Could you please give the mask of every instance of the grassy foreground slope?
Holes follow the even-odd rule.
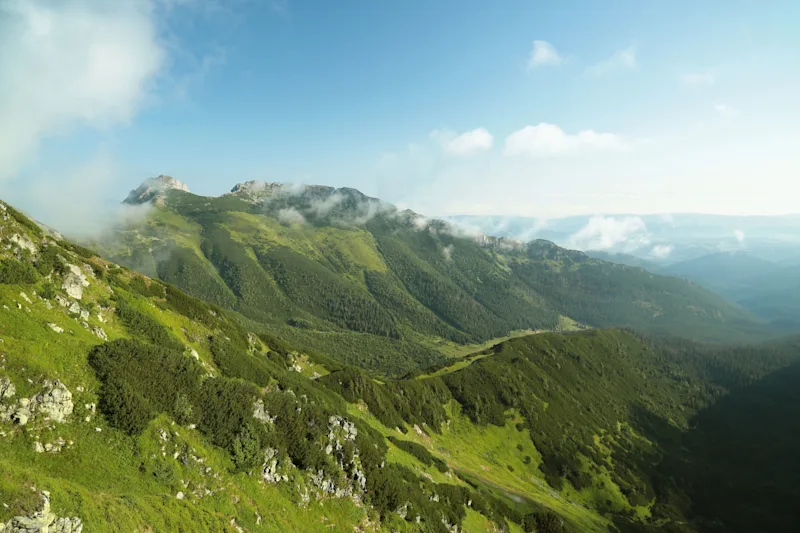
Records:
[[[521,531],[524,524],[551,521],[560,528],[569,521],[525,495],[522,507],[508,502],[504,491],[520,491],[514,485],[500,489],[478,485],[399,438],[386,438],[381,423],[351,413],[347,404],[336,392],[304,376],[304,371],[321,374],[338,368],[323,356],[300,354],[273,336],[248,332],[220,308],[188,296],[173,287],[104,261],[88,250],[45,235],[39,227],[8,205],[0,203],[0,502],[0,531],[40,530],[67,531],[395,531],[451,532],[480,525],[499,531]],[[594,524],[611,523],[588,508],[580,516]]]
[[[470,236],[445,223],[397,209],[354,190],[315,186],[292,189],[281,184],[250,183],[234,186],[234,192],[217,198],[197,196],[182,190],[167,190],[140,198],[156,205],[143,219],[118,230],[111,239],[94,244],[111,260],[168,282],[194,296],[238,312],[252,321],[251,327],[276,332],[302,349],[326,352],[344,363],[357,365],[379,374],[395,376],[443,362],[440,343],[477,344],[520,330],[557,330],[564,315],[593,327],[623,326],[714,341],[754,338],[768,334],[767,328],[741,309],[685,280],[652,275],[641,269],[606,262],[541,241],[525,243],[483,236]]]

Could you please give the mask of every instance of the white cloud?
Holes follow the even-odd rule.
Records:
[[[736,239],[739,243],[742,243],[745,239],[745,234],[742,230],[738,229],[733,232]]]
[[[586,73],[593,75],[602,75],[618,69],[629,69],[637,67],[637,49],[632,46],[625,49],[616,51],[612,56],[591,66],[586,69]]]
[[[669,256],[673,250],[673,245],[656,245],[650,250],[650,255],[656,258],[663,259]]]
[[[34,155],[44,137],[62,134],[81,126],[104,128],[129,122],[142,105],[153,80],[165,65],[166,53],[158,37],[156,23],[156,4],[149,0],[117,0],[103,3],[74,0],[51,2],[40,0],[8,0],[0,4],[0,71],[3,79],[0,90],[0,178],[13,176]]]
[[[553,45],[546,41],[540,40],[533,40],[532,49],[530,53],[528,64],[529,68],[534,68],[547,65],[554,66],[560,65],[563,60],[556,48]]]
[[[306,221],[304,216],[300,212],[294,208],[288,208],[280,209],[277,214],[277,218],[280,223],[286,225],[300,225],[305,224]]]
[[[439,144],[445,152],[452,155],[463,156],[491,149],[494,139],[492,135],[483,127],[465,132],[459,135],[449,130],[434,130],[429,134],[430,138]]]
[[[649,237],[645,223],[640,217],[613,217],[597,216],[591,218],[583,228],[569,238],[569,246],[581,250],[607,250],[612,249],[633,250],[642,246],[649,244]]]
[[[506,139],[504,153],[508,155],[527,155],[536,157],[564,155],[587,151],[623,151],[630,148],[629,143],[622,137],[616,134],[595,132],[594,130],[583,130],[575,134],[568,134],[557,125],[545,123],[541,123],[535,126],[530,125],[510,134]]]
[[[452,253],[455,247],[451,244],[448,245],[442,248],[442,253],[446,261],[452,261]]]
[[[737,116],[738,112],[731,106],[727,104],[723,103],[714,103],[713,106],[714,110],[720,115],[726,118],[733,118]]]
[[[709,85],[715,83],[716,77],[712,70],[702,71],[703,72],[688,73],[682,76],[681,80],[684,85],[689,86]]]

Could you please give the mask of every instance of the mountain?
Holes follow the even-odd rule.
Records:
[[[134,191],[127,202],[150,201],[153,206],[142,219],[117,230],[109,239],[90,243],[110,260],[170,283],[192,295],[241,314],[254,329],[275,331],[303,350],[322,351],[348,364],[355,364],[381,374],[395,376],[444,361],[442,348],[486,342],[519,331],[559,329],[571,319],[591,327],[630,326],[645,331],[673,333],[709,340],[727,340],[768,334],[766,328],[746,312],[694,284],[595,259],[541,240],[528,243],[465,232],[456,226],[399,209],[352,189],[253,182],[236,185],[231,192],[219,197],[196,196],[172,178],[160,178]]]
[[[663,266],[655,262],[640,258],[631,254],[610,252],[598,250],[587,250],[586,254],[594,258],[609,262],[642,268],[650,272],[663,275],[670,275]]]
[[[777,330],[796,332],[800,330],[800,267],[769,262],[742,252],[729,252],[709,255],[693,260],[672,265],[665,269],[670,274],[691,279],[736,303],[766,321]]]
[[[665,269],[670,275],[688,278],[714,290],[719,290],[721,294],[726,295],[734,294],[737,288],[743,280],[757,276],[767,275],[780,269],[775,263],[756,257],[742,251],[733,251],[731,252],[723,252],[706,255],[699,258],[670,265]]]
[[[636,531],[793,531],[798,522],[795,475],[797,470],[800,340],[790,339],[752,346],[725,346],[641,335],[615,329],[526,335],[397,379],[375,380],[356,367],[344,367],[324,354],[300,350],[271,333],[247,330],[254,321],[185,294],[177,288],[106,261],[87,248],[51,237],[24,215],[0,201],[0,504],[0,532],[202,531],[547,532]],[[572,254],[549,246],[549,253]]]
[[[797,258],[800,245],[800,215],[770,216],[733,216],[702,214],[666,214],[640,215],[619,213],[594,216],[576,216],[544,220],[530,217],[508,216],[479,216],[461,215],[448,217],[448,219],[476,230],[499,236],[529,240],[535,238],[548,239],[560,245],[588,250],[601,248],[604,252],[630,254],[663,265],[690,260],[722,251],[744,251],[753,256],[773,262]]]

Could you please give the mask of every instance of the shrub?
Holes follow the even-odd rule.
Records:
[[[171,350],[182,351],[184,346],[172,335],[168,331],[163,325],[151,317],[139,311],[128,303],[124,298],[118,298],[118,307],[117,311],[121,320],[132,334],[140,337],[154,345],[166,348]]]
[[[0,283],[7,284],[31,284],[36,282],[38,278],[38,273],[30,263],[10,258],[0,262]]]

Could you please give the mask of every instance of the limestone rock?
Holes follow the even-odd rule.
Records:
[[[58,325],[53,323],[49,323],[48,325],[54,332],[59,333],[63,333],[64,331],[64,329],[59,326]]]
[[[36,409],[44,414],[51,420],[55,422],[63,423],[69,415],[73,412],[74,406],[71,392],[60,381],[56,380],[55,382],[45,382],[45,390],[35,397]]]
[[[142,204],[163,198],[165,193],[170,190],[178,190],[186,192],[190,192],[188,186],[172,177],[165,175],[159,175],[158,177],[145,180],[137,189],[131,191],[123,203],[130,204]]]
[[[107,334],[105,332],[102,328],[98,327],[94,327],[93,329],[92,327],[92,333],[101,339],[105,341],[108,340]]]
[[[41,510],[34,513],[30,516],[18,516],[13,518],[4,524],[0,523],[0,533],[81,533],[83,528],[82,520],[76,517],[68,518],[57,517],[50,509],[50,494],[46,491],[41,491],[43,502]]]
[[[270,416],[264,405],[263,400],[259,399],[254,403],[253,410],[253,417],[256,419],[265,423],[272,424],[276,420],[276,416]]]
[[[16,390],[15,386],[8,377],[2,376],[4,377],[0,377],[0,401],[12,398],[15,394]]]
[[[82,299],[83,289],[89,286],[89,282],[84,273],[78,266],[71,264],[66,264],[70,271],[64,278],[62,286],[69,296],[78,300]],[[79,308],[77,312],[81,311]]]
[[[8,239],[13,243],[21,250],[26,250],[33,254],[37,254],[37,248],[35,244],[29,239],[24,235],[14,234]]]

